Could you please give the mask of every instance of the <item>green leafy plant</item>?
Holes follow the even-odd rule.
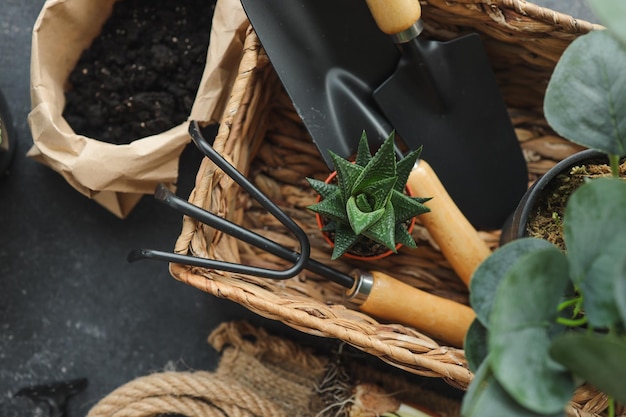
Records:
[[[409,197],[404,191],[409,175],[421,152],[421,148],[411,152],[397,162],[394,147],[394,135],[393,131],[372,157],[366,134],[362,133],[354,164],[329,150],[336,172],[336,183],[329,183],[315,179],[307,178],[310,185],[322,197],[319,202],[308,208],[328,220],[322,231],[334,233],[333,259],[339,258],[358,242],[367,239],[379,243],[396,253],[397,242],[413,248],[417,245],[407,230],[405,223],[416,216],[430,211],[424,204],[429,198]]]
[[[583,383],[591,384],[609,397],[607,416],[615,416],[616,402],[626,405],[624,378],[626,374],[626,199],[626,183],[618,175],[619,161],[626,151],[626,43],[616,37],[610,30],[598,30],[579,37],[564,52],[551,77],[544,102],[544,112],[549,123],[562,137],[608,154],[613,176],[587,181],[569,197],[562,221],[566,252],[544,240],[533,238],[518,239],[500,247],[476,269],[470,284],[470,302],[477,316],[466,336],[465,353],[475,376],[463,400],[462,413],[465,417],[516,416],[564,416],[566,407],[577,387]],[[602,8],[604,13],[626,17],[626,8],[617,0],[595,0],[590,5]]]

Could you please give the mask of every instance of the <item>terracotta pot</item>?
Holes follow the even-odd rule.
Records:
[[[348,252],[341,256],[351,259],[366,261],[373,261],[382,259],[395,253],[391,249],[377,255],[365,256],[359,255]],[[322,216],[316,213],[316,218],[318,226],[321,230],[325,224]],[[328,234],[322,231],[322,235],[326,242],[334,248],[334,242],[328,235]],[[337,175],[336,170],[329,175],[325,181],[327,183],[331,183]],[[413,230],[416,220],[414,216],[407,228],[409,234]],[[406,194],[412,197],[414,195],[411,189],[407,186],[405,186]],[[402,247],[401,243],[396,244],[396,251]],[[318,196],[317,202],[321,201],[321,196]]]
[[[577,165],[581,165],[587,162],[608,163],[608,157],[603,153],[593,150],[586,150],[576,153],[562,160],[543,175],[529,188],[520,201],[516,209],[503,226],[500,241],[500,246],[516,239],[528,236],[527,229],[528,220],[535,203],[550,184],[558,175],[567,172],[573,167]]]

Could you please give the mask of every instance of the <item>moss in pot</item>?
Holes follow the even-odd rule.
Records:
[[[408,227],[416,216],[430,211],[424,204],[431,198],[412,197],[404,193],[409,175],[421,152],[421,148],[411,152],[399,161],[396,161],[393,131],[372,157],[365,131],[362,133],[354,163],[330,151],[336,171],[336,182],[327,182],[311,178],[307,178],[310,185],[320,196],[319,202],[307,207],[318,215],[318,222],[323,224],[322,231],[333,237],[333,247],[332,260],[337,259],[356,247],[370,246],[375,251],[369,255],[379,258],[381,253],[396,253],[399,244],[414,248],[416,244],[410,234]],[[363,250],[356,257],[365,257]]]
[[[503,236],[503,245],[484,261],[472,276],[470,288],[470,302],[477,316],[465,338],[465,351],[470,367],[475,376],[463,400],[462,416],[554,416],[577,415],[571,404],[575,391],[584,390],[582,397],[593,398],[591,405],[604,404],[601,411],[589,415],[626,416],[626,393],[623,378],[626,373],[626,212],[626,181],[619,177],[621,159],[626,153],[626,61],[626,39],[618,38],[610,28],[580,36],[566,50],[557,65],[548,86],[544,103],[546,118],[553,129],[563,137],[591,149],[574,155],[558,164],[532,187],[522,201],[519,211],[528,215],[538,194],[546,190],[555,191],[554,180],[572,168],[583,169],[588,156],[594,163],[608,161],[605,178],[585,178],[566,200],[564,214],[555,216],[563,228],[564,249],[544,239],[528,237],[524,220],[514,219],[509,228],[516,228],[508,238]],[[613,10],[609,13],[626,17],[626,8],[617,0],[599,0],[591,3],[593,7]],[[602,399],[593,399],[594,388],[604,394]]]
[[[561,248],[565,249],[562,229],[564,212],[568,198],[573,191],[589,179],[611,176],[611,168],[606,154],[593,149],[588,149],[574,154],[559,162],[535,182],[524,195],[514,212],[503,227],[500,239],[500,246],[518,238],[527,237],[535,237],[545,239]],[[620,176],[626,176],[626,161],[622,160],[619,168]]]

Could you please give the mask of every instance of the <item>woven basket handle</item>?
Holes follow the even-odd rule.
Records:
[[[389,35],[396,35],[408,29],[420,19],[421,15],[421,6],[418,0],[366,0],[367,4],[374,19],[382,32]]]

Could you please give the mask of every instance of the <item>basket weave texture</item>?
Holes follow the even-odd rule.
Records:
[[[566,46],[579,35],[598,28],[593,24],[519,0],[490,0],[456,1],[422,0],[425,33],[434,39],[448,40],[470,32],[481,33],[527,161],[530,183],[562,159],[582,149],[555,134],[546,123],[542,111],[543,95],[552,70]],[[373,268],[351,260],[330,261],[330,249],[319,233],[314,216],[305,208],[317,198],[306,182],[305,177],[326,178],[328,170],[279,81],[253,30],[249,27],[243,40],[245,51],[213,146],[250,179],[304,229],[311,242],[311,257],[347,273],[356,267]],[[171,263],[170,270],[175,278],[213,295],[231,300],[264,317],[279,321],[306,333],[339,339],[410,373],[440,378],[461,389],[466,389],[472,378],[462,350],[442,345],[428,336],[401,324],[379,322],[344,300],[345,289],[307,271],[289,280],[277,281]],[[263,209],[206,158],[201,164],[189,202],[229,219],[294,250],[299,246],[281,224]],[[374,267],[417,288],[463,303],[468,303],[467,289],[452,270],[418,219],[413,235],[419,247],[376,262]],[[178,253],[251,265],[282,269],[289,263],[204,225],[186,216],[174,250]],[[569,415],[599,415],[607,406],[605,398],[590,389],[584,388],[578,391],[568,410]],[[498,245],[499,231],[480,231],[481,236],[492,249]]]

